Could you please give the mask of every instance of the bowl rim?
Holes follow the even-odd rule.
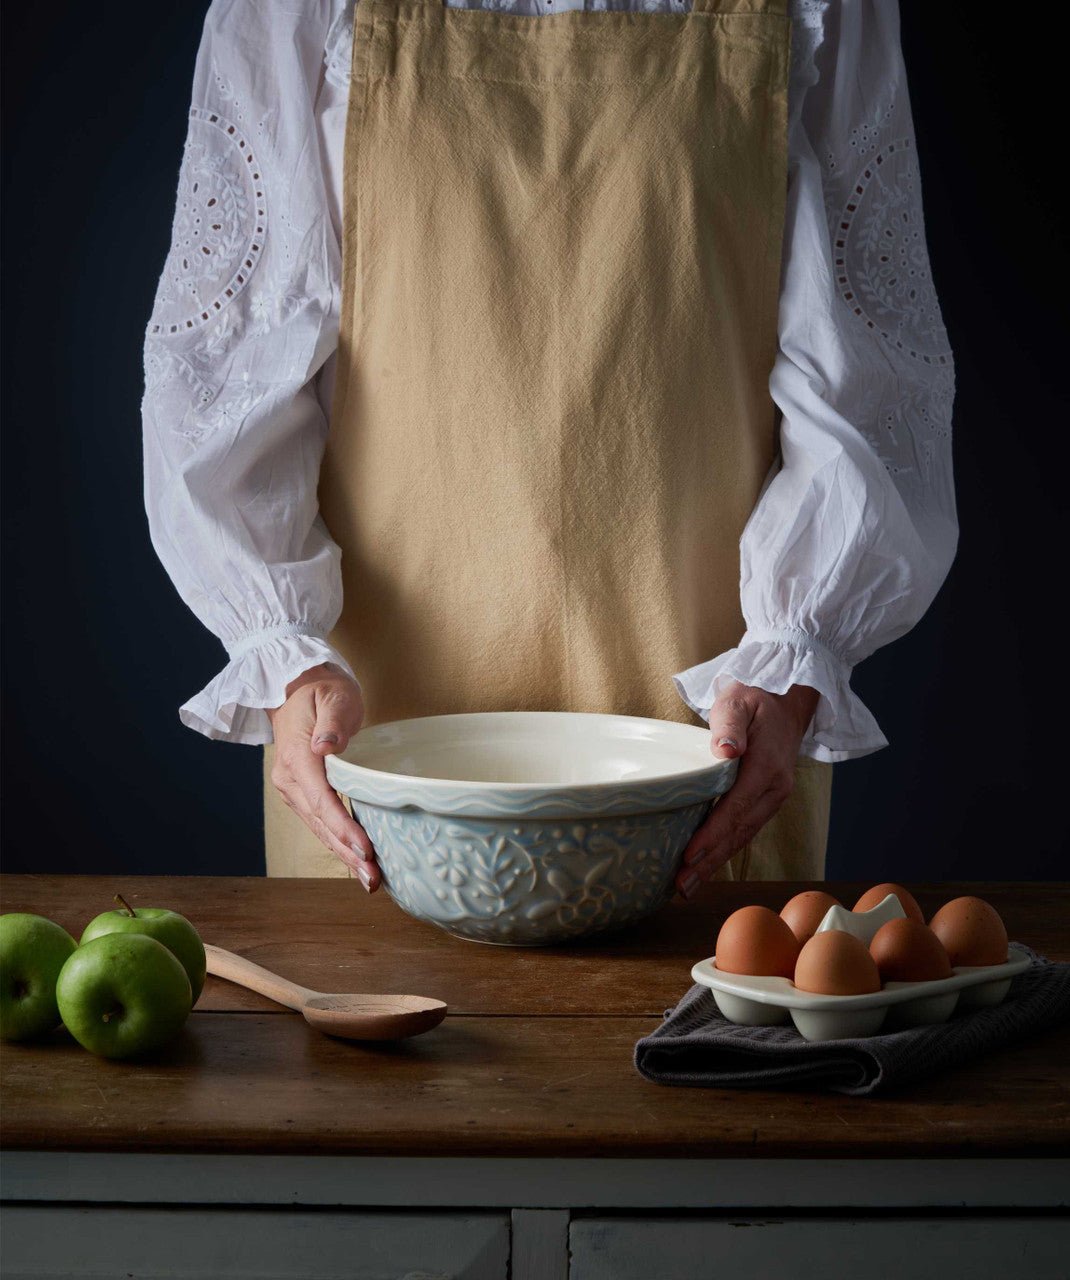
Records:
[[[709,754],[707,763],[688,770],[637,777],[583,781],[530,782],[484,781],[393,773],[349,761],[337,754],[324,757],[328,782],[353,802],[397,811],[419,810],[442,817],[494,819],[602,819],[676,811],[692,805],[707,804],[730,789],[737,775],[739,758],[715,759]],[[452,718],[481,719],[500,716],[531,718],[585,717],[624,722],[633,733],[654,727],[657,733],[708,745],[708,730],[679,722],[592,712],[520,712],[449,713]],[[369,733],[394,731],[398,725],[418,720],[444,722],[447,715],[389,722],[369,727]]]
[[[489,796],[497,794],[535,794],[559,790],[578,791],[595,794],[620,788],[671,783],[683,784],[714,776],[738,764],[737,757],[718,759],[710,755],[708,763],[691,769],[646,775],[640,778],[611,779],[571,782],[561,780],[533,782],[488,781],[407,774],[375,768],[348,760],[341,754],[330,752],[324,757],[343,773],[349,772],[353,778],[386,779],[435,791],[462,788]],[[652,726],[660,732],[706,736],[710,729],[681,722],[613,713],[526,710],[451,713],[399,719],[361,728],[346,746],[347,751],[361,734],[395,729],[399,726],[425,723],[468,722],[500,717],[578,718]]]

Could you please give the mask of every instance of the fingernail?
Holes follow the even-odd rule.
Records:
[[[704,859],[709,853],[708,849],[704,848],[691,851],[685,855],[684,860],[685,865],[692,866]]]
[[[734,749],[739,749],[739,745],[737,741],[729,737],[723,737],[718,740],[716,746],[728,746]]]
[[[681,877],[679,883],[679,888],[685,897],[691,895],[698,886],[700,882],[700,878],[697,873],[691,871]]]
[[[361,846],[355,842],[351,842],[349,846],[356,856],[364,862],[370,861],[372,856]]]
[[[367,868],[360,864],[356,869],[356,873],[363,886],[370,892],[371,876]]]
[[[331,733],[317,735],[314,739],[314,745],[326,742],[337,744],[338,740],[338,735]]]

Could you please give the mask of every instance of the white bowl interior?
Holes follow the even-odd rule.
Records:
[[[708,730],[680,723],[635,717],[567,712],[503,712],[448,715],[419,718],[366,728],[354,737],[340,759],[364,768],[400,776],[531,787],[606,783],[691,774],[729,763],[711,756]]]

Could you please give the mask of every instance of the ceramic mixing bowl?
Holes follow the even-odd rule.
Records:
[[[546,945],[629,924],[655,911],[669,899],[684,847],[715,799],[733,784],[739,761],[713,758],[708,729],[655,719],[576,712],[490,712],[414,718],[367,727],[355,735],[344,752],[325,757],[329,784],[350,799],[354,814],[372,839],[388,893],[407,913],[465,939],[510,945]]]

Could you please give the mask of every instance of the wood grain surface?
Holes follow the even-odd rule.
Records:
[[[8,1149],[443,1155],[811,1156],[818,1155],[1052,1155],[1070,1150],[1070,1027],[1023,1042],[901,1092],[871,1099],[802,1092],[665,1088],[641,1079],[632,1063],[633,1045],[689,987],[691,963],[712,953],[720,922],[740,905],[759,901],[777,909],[805,884],[763,882],[710,884],[691,903],[673,902],[655,917],[625,932],[563,947],[516,950],[463,942],[405,916],[382,891],[369,897],[356,881],[222,878],[0,876],[0,909],[44,914],[78,934],[91,917],[110,908],[117,889],[135,906],[166,906],[188,915],[204,937],[316,990],[412,993],[447,1000],[451,1013],[440,1027],[417,1039],[393,1045],[355,1045],[319,1035],[299,1015],[239,987],[211,977],[179,1039],[137,1064],[109,1062],[86,1053],[61,1029],[40,1043],[4,1045],[0,1060],[3,1146]],[[1070,887],[1061,884],[910,885],[926,913],[965,891],[985,897],[1001,912],[1012,937],[1056,960],[1070,960]],[[822,886],[851,906],[868,883],[840,883]]]

